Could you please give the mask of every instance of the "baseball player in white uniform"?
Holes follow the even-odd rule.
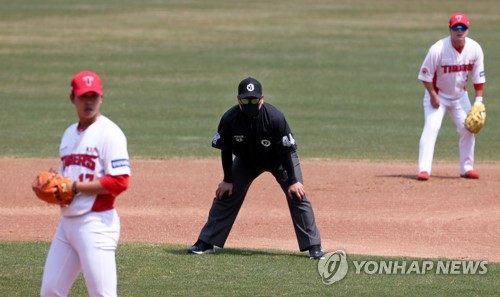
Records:
[[[46,259],[40,296],[67,296],[79,273],[83,273],[89,296],[117,296],[117,277],[115,255],[120,233],[120,221],[114,206],[115,197],[128,188],[130,171],[126,137],[118,126],[99,112],[103,99],[102,83],[98,75],[89,71],[82,71],[73,77],[70,98],[77,110],[79,122],[68,127],[63,136],[60,147],[60,165],[59,174],[68,177],[72,180],[72,187],[76,195],[69,207],[61,207],[61,219]]]
[[[423,100],[425,122],[419,145],[418,175],[417,180],[427,181],[431,173],[435,143],[446,111],[448,112],[456,126],[459,134],[460,168],[460,177],[476,179],[480,177],[478,172],[474,170],[474,156],[475,136],[464,127],[464,122],[471,107],[470,99],[466,90],[466,85],[470,74],[475,90],[475,104],[480,104],[483,100],[483,85],[485,81],[484,61],[482,48],[477,42],[467,37],[470,24],[466,15],[462,13],[457,13],[450,16],[449,23],[450,35],[438,41],[430,48],[419,72],[418,79],[422,81],[425,87],[425,94]]]

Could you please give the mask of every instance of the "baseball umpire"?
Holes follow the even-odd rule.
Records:
[[[310,259],[321,259],[324,255],[321,245],[320,233],[316,225],[312,206],[306,196],[297,151],[297,145],[283,113],[273,106],[265,102],[260,82],[250,77],[241,81],[238,87],[237,104],[228,110],[222,117],[212,142],[213,147],[221,150],[221,158],[224,177],[217,187],[216,194],[206,223],[201,231],[197,242],[188,249],[188,253],[195,254],[215,253],[214,246],[223,247],[251,184],[259,175],[267,171],[273,175],[286,195],[288,204],[300,251],[309,251]]]

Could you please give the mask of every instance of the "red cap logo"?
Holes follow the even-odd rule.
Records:
[[[92,81],[93,83],[94,77],[92,76],[86,76],[84,77],[83,78],[83,79],[88,87],[92,86]]]

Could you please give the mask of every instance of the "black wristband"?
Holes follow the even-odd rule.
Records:
[[[78,193],[77,190],[77,186],[76,188],[77,182],[75,182],[77,181],[73,182],[72,187],[72,191],[73,195],[76,195]]]

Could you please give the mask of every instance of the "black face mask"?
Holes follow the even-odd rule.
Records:
[[[241,107],[242,112],[248,117],[252,118],[256,117],[259,113],[260,111],[259,106],[261,105],[257,104],[247,104],[243,105],[240,105]]]

